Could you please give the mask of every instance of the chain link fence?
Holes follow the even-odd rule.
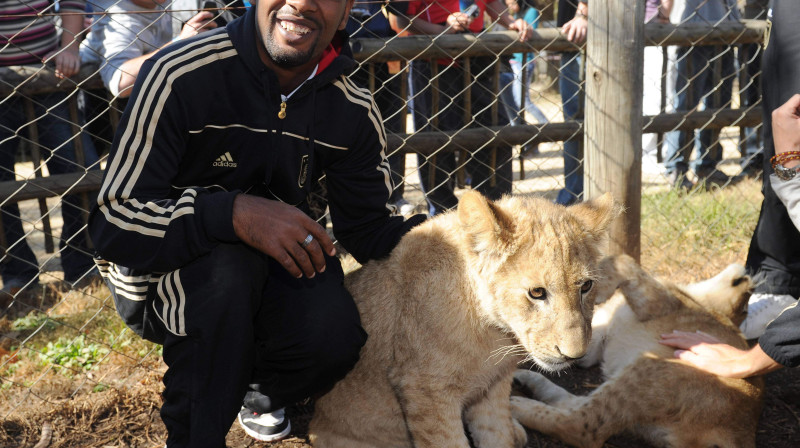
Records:
[[[114,316],[114,304],[90,263],[92,247],[84,226],[125,101],[125,66],[105,49],[140,56],[167,45],[201,9],[212,13],[220,25],[243,13],[247,5],[239,2],[180,0],[151,9],[112,0],[75,13],[67,3],[25,1],[0,13],[0,19],[24,21],[15,33],[0,35],[0,62],[12,61],[0,70],[0,184],[2,292],[0,296],[0,392],[0,415],[7,417],[24,407],[42,405],[87,391],[130,386],[163,369],[157,348],[134,338]],[[388,132],[387,147],[396,187],[391,199],[400,214],[439,213],[456,205],[459,194],[470,187],[495,198],[504,193],[540,195],[565,204],[583,198],[583,106],[593,100],[584,95],[585,50],[559,31],[558,2],[520,3],[520,18],[528,7],[536,8],[531,39],[520,43],[515,31],[505,30],[507,4],[476,19],[483,25],[474,33],[455,33],[444,24],[445,33],[423,34],[418,23],[432,17],[437,3],[356,1],[347,29],[359,68],[351,77],[372,91]],[[759,78],[766,2],[752,0],[745,2],[715,2],[727,6],[717,11],[697,10],[648,11],[643,60],[625,62],[643,65],[642,205],[642,261],[645,266],[720,266],[745,257],[732,238],[748,239],[759,211],[762,139]],[[67,77],[56,77],[57,56],[44,63],[13,64],[12,54],[42,59],[21,42],[30,30],[43,24],[57,30],[63,53],[75,50],[64,45],[82,40],[80,72]],[[709,202],[718,208],[741,207],[742,235],[733,236],[713,231],[718,219],[707,215]],[[128,40],[101,48],[88,46],[92,37],[114,35],[114,31]],[[718,238],[719,254],[701,250],[696,238]],[[314,200],[319,219],[327,221],[323,188]],[[686,233],[692,221],[707,228],[703,235]],[[81,19],[80,33],[67,28],[76,16]],[[213,107],[213,86],[209,87],[209,107]],[[689,218],[674,219],[681,209]]]

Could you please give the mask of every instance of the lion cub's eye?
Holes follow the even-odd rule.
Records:
[[[536,287],[529,290],[528,291],[528,296],[530,299],[537,300],[542,300],[546,298],[546,291],[544,288],[540,287]]]
[[[592,280],[588,280],[582,284],[581,287],[581,293],[585,294],[591,290],[593,286],[593,282]]]

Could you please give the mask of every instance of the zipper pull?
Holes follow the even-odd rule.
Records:
[[[280,110],[278,114],[278,116],[280,119],[284,119],[286,116],[286,109],[287,105],[285,101],[282,101],[280,105]]]

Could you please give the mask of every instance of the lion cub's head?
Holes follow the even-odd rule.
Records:
[[[460,199],[457,212],[464,242],[466,260],[482,311],[482,317],[491,325],[513,334],[532,360],[545,370],[559,370],[585,354],[589,343],[597,277],[596,266],[604,251],[608,227],[621,210],[610,194],[567,208],[536,197],[507,197],[492,203],[477,193],[469,192]]]

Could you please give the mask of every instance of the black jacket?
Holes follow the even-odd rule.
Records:
[[[764,184],[762,190],[764,197],[758,222],[752,238],[746,266],[758,281],[756,288],[757,293],[787,294],[796,298],[800,297],[800,231],[794,225],[785,207],[772,189],[770,175],[773,171],[769,160],[775,153],[772,138],[771,113],[800,89],[800,28],[796,25],[800,20],[800,11],[794,0],[772,1],[769,16],[772,22],[772,29],[762,63],[764,124]],[[759,340],[759,344],[768,355],[780,364],[790,367],[800,366],[800,306],[795,305],[773,321]]]
[[[90,232],[100,259],[126,268],[126,273],[170,272],[207,253],[218,244],[238,242],[232,226],[232,208],[235,194],[246,192],[289,203],[306,211],[306,196],[321,172],[326,175],[330,210],[336,237],[360,262],[387,255],[407,229],[424,219],[420,216],[407,221],[392,214],[393,207],[386,205],[392,186],[385,154],[386,139],[380,114],[367,90],[357,87],[346,76],[354,66],[344,33],[339,33],[321,61],[317,73],[283,103],[276,77],[260,60],[256,45],[255,7],[244,16],[228,24],[226,28],[202,34],[163,49],[143,65],[115,137],[98,202],[90,217]],[[285,119],[278,118],[281,107],[285,106]]]

